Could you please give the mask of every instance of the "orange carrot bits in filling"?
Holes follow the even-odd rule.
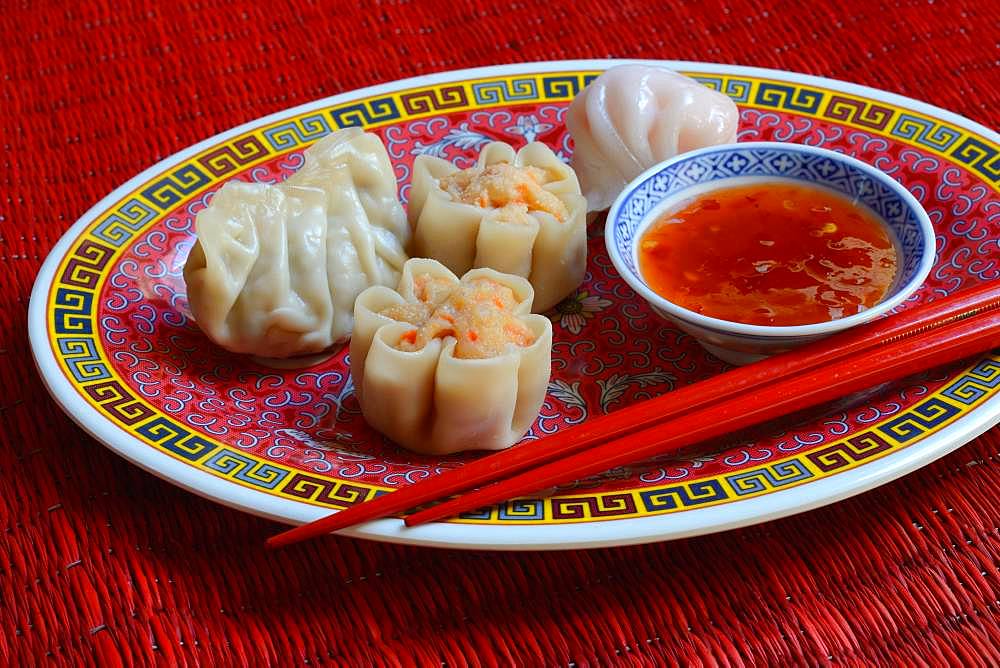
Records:
[[[534,342],[534,336],[531,331],[520,322],[521,321],[513,320],[506,324],[504,330],[509,340],[519,346],[527,346]]]
[[[397,348],[407,352],[421,351],[432,339],[455,338],[454,356],[458,358],[479,359],[489,358],[504,354],[511,345],[522,347],[530,346],[536,338],[513,311],[519,302],[510,288],[490,279],[478,278],[457,285],[451,284],[450,291],[433,310],[425,303],[396,305],[382,311],[382,315],[414,325],[418,328],[402,334]],[[422,294],[420,284],[417,284],[417,295]]]
[[[452,282],[445,278],[432,276],[427,274],[423,274],[414,278],[415,295],[419,301],[436,306],[445,300],[448,296],[454,290],[455,286]]]
[[[477,278],[470,281],[462,286],[461,291],[458,295],[452,295],[458,299],[479,303],[491,302],[499,310],[512,311],[517,303],[516,297],[510,288],[488,278]]]
[[[566,205],[554,194],[543,188],[551,176],[543,169],[531,166],[521,167],[507,163],[496,163],[483,168],[475,167],[455,172],[440,179],[439,186],[456,201],[487,209],[501,209],[497,221],[516,223],[527,222],[527,212],[547,212],[561,222],[570,216]]]

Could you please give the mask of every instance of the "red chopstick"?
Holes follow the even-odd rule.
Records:
[[[824,403],[855,392],[970,356],[1000,346],[1000,311],[994,310],[915,335],[760,388],[753,393],[723,400],[712,406],[689,412],[666,423],[632,433],[571,456],[513,476],[418,512],[404,519],[408,527],[450,517],[542,489],[575,480],[613,468],[672,452],[684,447]]]
[[[722,396],[758,388],[777,379],[861,352],[890,339],[903,338],[923,329],[973,314],[1000,300],[1000,284],[984,283],[974,287],[795,350],[745,367],[735,369],[706,380],[622,409],[611,414],[591,419],[577,427],[488,456],[420,483],[374,499],[280,534],[268,540],[269,547],[278,547],[390,515],[482,485],[588,449],[614,433],[618,435],[641,429],[716,401]]]

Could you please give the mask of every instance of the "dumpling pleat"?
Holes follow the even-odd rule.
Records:
[[[694,80],[666,69],[636,64],[613,67],[591,82],[572,102],[566,116],[566,124],[575,145],[571,163],[580,179],[580,184],[591,211],[607,209],[627,183],[658,162],[671,158],[681,152],[735,141],[739,114],[735,103],[727,96],[704,86]]]

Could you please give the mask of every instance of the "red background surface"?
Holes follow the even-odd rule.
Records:
[[[213,505],[142,472],[83,435],[46,395],[31,363],[25,331],[28,293],[43,258],[64,230],[102,196],[155,161],[219,131],[283,108],[365,85],[452,68],[546,59],[621,57],[687,59],[773,67],[843,79],[917,97],[994,127],[998,126],[1000,6],[997,2],[814,3],[738,1],[673,7],[661,2],[428,2],[328,3],[272,1],[255,6],[205,0],[188,3],[4,2],[0,15],[0,276],[0,663],[187,663],[470,664],[823,663],[1000,663],[1000,474],[997,430],[927,468],[855,499],[789,519],[729,533],[658,545],[551,554],[468,553],[401,547],[331,538],[270,555],[259,546],[279,526]]]

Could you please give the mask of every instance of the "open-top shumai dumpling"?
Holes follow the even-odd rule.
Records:
[[[188,300],[198,326],[209,338],[228,351],[277,358],[320,352],[351,335],[355,300],[360,291],[372,285],[396,285],[407,257],[403,249],[409,240],[409,227],[397,195],[395,175],[384,146],[377,136],[352,127],[324,137],[305,152],[303,168],[279,185],[230,181],[217,192],[208,207],[198,213],[195,225],[198,239],[184,267]]]
[[[411,255],[436,259],[458,275],[472,268],[485,267],[527,278],[535,290],[534,312],[543,312],[571,293],[583,281],[586,263],[586,203],[573,170],[542,143],[531,143],[516,152],[506,143],[494,142],[484,147],[475,166],[461,171],[448,161],[422,154],[415,159],[407,214],[414,233]]]
[[[424,454],[445,454],[472,449],[499,450],[514,444],[528,431],[543,404],[551,367],[552,329],[548,318],[530,313],[534,290],[526,279],[484,268],[468,271],[460,280],[440,262],[428,259],[410,259],[404,266],[398,292],[382,286],[370,287],[359,295],[355,308],[355,328],[350,350],[351,373],[363,414],[369,424],[405,448]]]

